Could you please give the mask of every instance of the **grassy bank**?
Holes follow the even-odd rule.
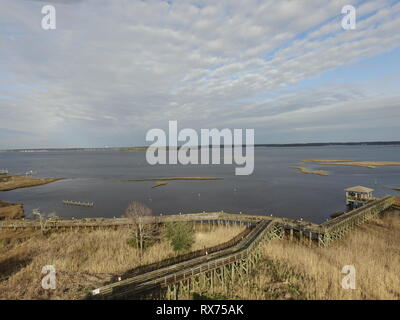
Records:
[[[246,283],[225,289],[220,288],[212,292],[200,293],[208,297],[216,297],[221,296],[229,298],[252,299],[389,299],[400,299],[400,246],[400,216],[396,214],[389,214],[384,217],[375,219],[361,226],[353,233],[348,235],[328,248],[321,248],[314,245],[310,247],[308,245],[286,240],[273,240],[263,248],[261,261]],[[344,290],[340,284],[344,276],[341,272],[344,265],[353,265],[356,269],[356,290]]]
[[[9,180],[0,182],[0,191],[7,191],[16,189],[21,188],[32,187],[47,184],[61,179],[53,178],[39,178],[23,176],[10,176]]]
[[[0,299],[79,299],[83,297],[91,290],[102,285],[116,275],[122,274],[129,270],[138,266],[152,263],[173,256],[174,253],[170,245],[166,240],[162,240],[149,248],[144,252],[144,256],[140,259],[138,250],[128,245],[129,233],[125,228],[116,230],[74,231],[55,233],[45,236],[41,235],[40,231],[1,231],[0,236]],[[196,232],[196,240],[192,249],[197,250],[216,245],[228,241],[243,230],[243,227],[217,227],[212,231]],[[42,269],[46,265],[55,265],[57,274],[57,289],[44,291],[41,287]]]

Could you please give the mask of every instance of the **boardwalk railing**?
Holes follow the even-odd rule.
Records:
[[[149,272],[182,262],[199,257],[212,254],[213,253],[233,246],[237,244],[250,233],[253,227],[247,228],[243,231],[230,240],[224,243],[215,246],[202,249],[191,252],[173,257],[165,259],[161,261],[146,265],[138,267],[125,273],[121,278],[122,279],[135,276],[139,274]]]
[[[395,198],[391,196],[387,196],[385,197],[371,202],[357,209],[353,210],[338,217],[334,219],[328,221],[320,225],[321,229],[322,229],[318,237],[320,244],[325,245],[329,245],[333,241],[341,238],[348,232],[382,212],[389,208],[393,207],[395,203]]]
[[[222,224],[237,224],[248,225],[256,223],[262,219],[262,217],[254,215],[230,214],[218,212],[213,213],[200,213],[176,215],[166,215],[153,217],[149,217],[148,222],[164,223],[178,221],[190,221],[195,223]],[[124,227],[130,227],[134,224],[128,218],[84,218],[82,219],[50,219],[47,227],[50,229],[70,229],[74,228],[79,229],[81,228],[96,229]],[[2,220],[0,223],[0,228],[17,229],[40,229],[40,222],[36,220]]]
[[[277,227],[275,222],[263,220],[237,244],[213,253],[197,257],[193,259],[162,268],[95,289],[91,292],[94,297],[107,298],[116,298],[139,297],[146,293],[157,291],[158,293],[163,289],[177,290],[169,285],[188,281],[201,274],[205,274],[209,277],[213,277],[212,271],[228,266],[235,269],[238,274],[245,270],[249,271],[250,265],[255,265],[255,261],[260,254],[255,251],[262,240],[269,239],[281,235],[281,230]],[[240,263],[240,267],[235,264]],[[181,283],[182,288],[185,283]]]

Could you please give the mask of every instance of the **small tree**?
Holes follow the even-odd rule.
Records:
[[[39,209],[34,209],[33,208],[32,213],[35,217],[39,219],[39,221],[42,233],[43,234],[45,233],[47,225],[49,221],[54,220],[58,218],[55,212],[46,213],[42,213]]]
[[[131,202],[125,211],[124,216],[130,220],[132,224],[133,245],[138,248],[140,253],[140,257],[142,257],[144,248],[151,238],[152,240],[154,236],[154,224],[155,220],[152,214],[152,210],[145,205],[141,203],[137,202]]]
[[[187,222],[183,221],[178,221],[176,222],[168,223],[166,229],[166,235],[170,242],[175,252],[181,252],[190,250],[192,246],[195,241],[195,235],[192,228],[191,224]]]

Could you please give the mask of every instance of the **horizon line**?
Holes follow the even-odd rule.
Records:
[[[396,140],[394,141],[360,141],[338,142],[321,142],[299,143],[255,143],[253,147],[290,147],[313,146],[317,146],[340,145],[400,145],[400,140]],[[58,147],[26,148],[14,148],[0,149],[0,151],[4,152],[9,151],[20,151],[27,150],[31,151],[40,150],[73,150],[108,149],[147,148],[152,146],[117,146],[115,147],[103,146],[101,147]],[[207,145],[199,145],[195,146],[187,146],[188,148],[193,147],[207,147]],[[215,145],[209,144],[208,147],[212,147]],[[176,147],[183,147],[181,145]],[[242,146],[246,146],[243,143]]]

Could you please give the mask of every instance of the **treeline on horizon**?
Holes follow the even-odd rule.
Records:
[[[0,152],[40,152],[63,151],[87,151],[108,150],[131,151],[141,151],[146,150],[149,146],[143,146],[139,147],[99,147],[77,148],[30,148],[12,149],[8,149],[0,150]],[[323,146],[346,145],[352,146],[357,145],[400,145],[400,141],[376,141],[372,142],[336,142],[318,143],[320,142],[312,143],[299,143],[277,144],[255,144],[254,147],[304,147]],[[213,147],[211,144],[209,147]],[[182,146],[178,146],[179,149]],[[219,146],[223,148],[225,146]],[[187,148],[193,148],[192,146]],[[203,146],[197,146],[200,147],[205,147]],[[168,149],[170,147],[165,147]]]

